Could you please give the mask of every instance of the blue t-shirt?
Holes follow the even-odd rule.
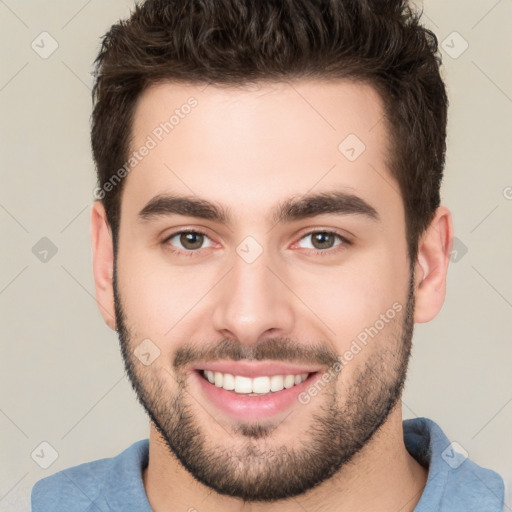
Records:
[[[36,482],[31,493],[32,512],[152,512],[142,480],[142,470],[147,466],[149,458],[149,439],[144,439],[136,442],[115,457],[102,459],[78,465],[58,472]],[[460,445],[451,443],[438,425],[428,418],[416,418],[403,421],[405,445],[410,454],[420,463],[428,468],[428,479],[414,512],[502,512],[504,505],[504,484],[502,478],[492,470],[482,468],[466,458]]]

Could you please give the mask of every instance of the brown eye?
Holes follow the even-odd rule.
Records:
[[[196,231],[181,231],[173,234],[165,240],[165,243],[170,245],[174,247],[178,251],[196,251],[199,249],[203,248],[203,244],[208,240],[210,247],[211,243],[207,235],[203,233]]]
[[[345,241],[341,236],[334,232],[324,231],[317,231],[306,234],[301,240],[307,240],[308,238],[312,241],[304,248],[319,250],[327,250],[332,248],[340,244]],[[335,243],[337,238],[340,242]]]
[[[180,242],[186,250],[187,249],[192,250],[200,248],[203,242],[204,238],[203,234],[198,233],[190,232],[180,234]]]
[[[312,244],[315,248],[320,249],[326,249],[330,248],[334,246],[335,238],[334,234],[329,233],[325,233],[321,232],[322,233],[316,233],[312,235]]]

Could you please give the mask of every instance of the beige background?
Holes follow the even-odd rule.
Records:
[[[94,300],[88,223],[95,178],[89,147],[91,68],[102,35],[117,18],[128,15],[132,0],[46,1],[0,0],[0,41],[2,46],[0,78],[1,157],[0,221],[2,230],[0,285],[1,330],[0,379],[0,511],[29,511],[29,492],[35,480],[84,461],[116,455],[134,441],[148,436],[148,422],[124,374],[117,338],[102,322]],[[512,128],[512,30],[512,3],[508,1],[424,0],[425,21],[443,43],[444,74],[450,98],[448,152],[442,201],[453,211],[458,250],[450,267],[445,307],[433,322],[416,326],[414,350],[403,401],[405,417],[426,416],[438,422],[451,440],[457,441],[475,462],[501,472],[510,487],[512,483],[512,337],[512,172],[510,152]],[[33,247],[46,236],[57,249],[56,255],[39,253]],[[36,463],[49,463],[51,450],[43,445],[46,460],[39,456],[42,441],[50,444],[59,456],[46,470]],[[512,496],[507,489],[507,508],[512,511]],[[48,57],[53,44],[59,47]]]

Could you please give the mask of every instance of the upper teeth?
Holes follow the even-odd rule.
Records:
[[[285,388],[289,388],[304,381],[309,374],[305,373],[294,375],[285,375],[261,376],[254,378],[250,378],[242,376],[235,376],[231,374],[208,370],[203,370],[203,373],[210,383],[214,384],[217,387],[221,387],[227,390],[233,390],[237,393],[248,394],[254,393],[261,394],[266,394],[270,392],[280,391]]]

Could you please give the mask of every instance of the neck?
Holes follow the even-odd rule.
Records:
[[[150,429],[149,465],[143,472],[144,487],[152,508],[155,512],[168,512],[172,503],[172,510],[207,510],[211,512],[301,512],[306,509],[310,512],[367,512],[377,510],[381,512],[412,512],[420,498],[426,483],[428,470],[419,464],[408,452],[403,441],[402,412],[399,403],[378,431],[353,459],[331,478],[305,494],[287,500],[271,503],[245,503],[239,499],[220,495],[195,480],[170,452],[165,442],[152,423]]]

